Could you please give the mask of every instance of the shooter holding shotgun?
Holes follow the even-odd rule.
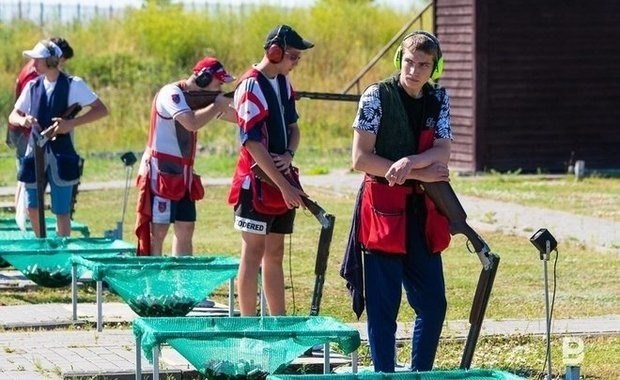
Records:
[[[270,32],[265,41],[263,59],[242,76],[235,92],[234,101],[241,145],[240,152],[229,195],[229,202],[234,208],[234,228],[241,232],[241,258],[237,279],[240,311],[243,316],[256,316],[259,272],[262,268],[262,281],[270,315],[284,315],[286,311],[285,304],[283,263],[285,234],[292,234],[296,207],[304,207],[304,191],[291,183],[298,183],[298,170],[291,164],[300,141],[300,133],[293,89],[287,74],[298,65],[304,52],[315,45],[305,40],[288,25],[278,25]],[[277,187],[264,183],[252,172],[251,166],[256,163]]]
[[[449,177],[448,164],[451,146],[450,105],[447,90],[432,82],[440,77],[444,65],[438,39],[428,32],[416,31],[403,38],[394,58],[397,73],[367,88],[362,95],[353,127],[352,159],[354,168],[366,174],[358,195],[348,245],[341,270],[353,299],[353,309],[358,318],[366,308],[369,341],[374,370],[378,372],[395,372],[395,336],[403,287],[406,292],[407,301],[416,314],[412,337],[411,371],[427,371],[432,369],[447,307],[441,253],[450,243],[450,232],[447,218],[439,213],[435,204],[419,187],[419,182],[447,182]]]
[[[172,224],[172,256],[193,255],[193,237],[196,219],[196,202],[204,198],[204,189],[199,175],[194,172],[198,131],[220,116],[224,120],[233,121],[234,112],[229,107],[231,100],[221,94],[222,86],[235,80],[216,57],[207,56],[195,63],[190,76],[186,79],[166,84],[160,88],[152,103],[151,118],[146,148],[140,162],[137,181],[138,195],[136,214],[135,234],[138,240],[137,254],[141,256],[161,256],[164,242]],[[217,94],[207,99],[203,99],[201,104],[189,100],[185,93],[208,91]]]
[[[334,229],[335,221],[335,216],[326,212],[319,204],[306,196],[302,196],[303,203],[306,209],[312,213],[320,224],[321,228],[319,239],[315,264],[315,285],[312,298],[310,310],[310,315],[318,315],[319,313],[323,287],[326,273],[330,247]],[[263,182],[268,185],[275,187],[277,186],[256,163],[252,167],[252,172]],[[300,183],[293,183],[294,186],[300,186]]]
[[[51,211],[56,215],[57,225],[57,236],[69,236],[71,231],[71,206],[75,183],[79,183],[80,169],[80,158],[75,149],[72,134],[75,128],[95,121],[106,116],[109,112],[104,104],[82,79],[76,76],[69,76],[58,69],[62,50],[50,40],[42,40],[35,45],[33,49],[24,51],[23,56],[34,60],[34,67],[39,76],[27,84],[17,100],[9,118],[9,123],[31,129],[28,145],[25,155],[20,161],[18,172],[18,180],[25,183],[29,218],[36,236],[45,237],[45,229],[43,193],[49,181],[51,191]],[[74,118],[66,112],[72,107],[89,108],[86,112]]]

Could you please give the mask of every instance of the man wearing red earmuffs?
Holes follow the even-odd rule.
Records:
[[[395,336],[403,286],[408,300],[416,315],[412,343],[411,371],[426,371],[432,369],[447,306],[441,257],[440,253],[448,246],[450,239],[447,219],[437,211],[434,204],[420,189],[419,182],[448,181],[448,164],[452,139],[449,98],[445,90],[431,81],[438,79],[444,66],[438,39],[426,31],[416,31],[406,36],[397,50],[394,61],[399,70],[397,74],[367,88],[361,97],[358,112],[353,124],[352,162],[355,169],[366,173],[357,200],[347,249],[340,274],[345,278],[353,299],[353,309],[359,318],[366,307],[368,334],[374,368],[376,372],[395,372]]]
[[[256,315],[258,270],[262,267],[263,274],[262,281],[270,315],[285,315],[284,275],[282,265],[284,253],[284,236],[292,233],[296,207],[303,207],[302,199],[303,191],[290,183],[297,183],[297,169],[291,165],[300,141],[300,133],[293,89],[287,75],[298,65],[304,51],[313,47],[312,43],[303,39],[294,29],[287,25],[279,25],[268,34],[264,47],[265,53],[261,61],[243,75],[235,92],[234,101],[240,133],[241,148],[229,195],[229,203],[234,206],[234,228],[240,231],[242,240],[241,257],[237,280],[241,315],[248,316]],[[272,186],[254,175],[251,168],[256,163],[276,186]]]
[[[147,145],[140,162],[137,183],[138,191],[137,214],[135,232],[138,239],[137,254],[141,256],[161,256],[164,242],[171,224],[173,224],[172,251],[173,256],[193,255],[193,239],[196,217],[196,202],[204,197],[204,191],[200,176],[193,172],[198,130],[219,117],[232,122],[235,114],[229,108],[231,100],[220,92],[208,105],[198,109],[191,109],[184,96],[184,91],[208,91],[221,92],[223,85],[234,81],[234,77],[230,75],[219,60],[214,57],[206,56],[195,64],[191,74],[187,79],[164,85],[156,95],[152,103],[150,124]]]

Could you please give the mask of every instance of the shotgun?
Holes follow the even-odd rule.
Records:
[[[302,195],[302,200],[307,209],[314,215],[321,225],[321,230],[319,238],[315,267],[315,284],[311,302],[310,313],[311,316],[317,316],[319,313],[329,254],[335,223],[335,216],[326,212],[319,204]],[[252,167],[252,172],[265,183],[271,186],[276,186],[266,173],[255,163]],[[301,187],[286,176],[285,176],[293,186]]]
[[[360,99],[360,95],[334,93],[316,92],[300,91],[295,93],[295,99],[298,100],[302,98],[321,100],[338,101],[343,101],[358,102]]]
[[[218,91],[200,90],[194,91],[183,91],[184,97],[190,109],[194,110],[203,108],[213,103],[216,97],[223,92]],[[234,91],[224,93],[224,96],[231,98],[234,96]]]
[[[57,123],[55,123],[40,133],[42,137],[38,139],[37,144],[42,148],[50,139],[54,140],[56,136]],[[61,118],[66,120],[75,118],[82,109],[82,105],[75,103],[70,105],[62,115]]]
[[[188,105],[193,110],[203,108],[214,102],[214,100],[221,92],[217,91],[201,90],[195,91],[184,91],[183,94]],[[346,94],[317,92],[299,91],[294,93],[295,100],[299,100],[303,98],[321,100],[358,102],[360,98],[360,95]],[[234,91],[224,92],[224,96],[232,98],[234,95]]]
[[[322,297],[322,293],[325,280],[325,275],[327,268],[328,257],[334,229],[335,220],[335,216],[331,214],[328,214],[324,216],[329,222],[329,226],[321,225],[321,230],[318,243],[316,260],[315,265],[315,284],[311,302],[310,313],[311,316],[315,316],[319,315],[320,306]]]
[[[332,222],[327,216],[329,215],[319,204],[307,197],[301,196],[302,200],[305,206],[310,212],[319,222],[323,228],[329,228],[333,226],[331,226]],[[254,163],[251,168],[253,174],[257,177],[262,181],[270,186],[277,187],[277,186],[258,164]],[[290,177],[285,176],[294,187],[300,188],[300,186],[289,178]]]
[[[461,369],[469,369],[473,358],[475,347],[477,343],[499,263],[501,257],[491,252],[487,244],[466,222],[467,215],[449,182],[422,183],[421,186],[433,201],[441,213],[447,217],[450,223],[450,231],[451,235],[461,234],[465,235],[471,243],[482,265],[481,271],[476,289],[472,306],[469,317],[470,327],[460,366]]]

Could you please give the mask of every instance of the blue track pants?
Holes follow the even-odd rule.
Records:
[[[419,216],[410,218],[408,232],[408,253],[404,255],[393,255],[369,252],[364,255],[365,292],[368,334],[374,368],[376,372],[395,372],[395,336],[399,308],[404,287],[409,305],[414,309],[416,315],[412,340],[411,370],[416,371],[427,371],[432,369],[445,316],[447,306],[441,256],[430,252],[426,244]]]

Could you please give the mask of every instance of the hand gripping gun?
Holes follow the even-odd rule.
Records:
[[[302,196],[302,200],[305,206],[319,222],[321,225],[321,230],[319,238],[315,266],[315,284],[311,304],[310,315],[315,316],[319,314],[321,300],[327,266],[328,257],[334,229],[335,221],[335,216],[326,212],[319,204],[307,197]],[[258,164],[254,164],[251,169],[254,174],[264,182],[272,186],[276,186],[274,183]],[[299,187],[299,184],[296,183],[287,176],[285,176],[293,186]]]
[[[223,92],[218,91],[202,90],[197,90],[193,91],[183,91],[183,95],[190,109],[194,110],[198,109],[203,108],[214,102],[216,97]],[[224,97],[233,98],[235,92],[233,91],[223,93]]]
[[[470,328],[460,366],[461,369],[469,369],[472,361],[476,344],[478,340],[486,309],[499,263],[500,257],[492,252],[486,243],[466,222],[467,216],[449,182],[435,182],[431,183],[421,183],[422,187],[428,196],[432,199],[439,211],[447,217],[450,223],[450,231],[452,235],[461,234],[466,236],[473,247],[482,265],[482,269],[478,282],[469,318]]]

